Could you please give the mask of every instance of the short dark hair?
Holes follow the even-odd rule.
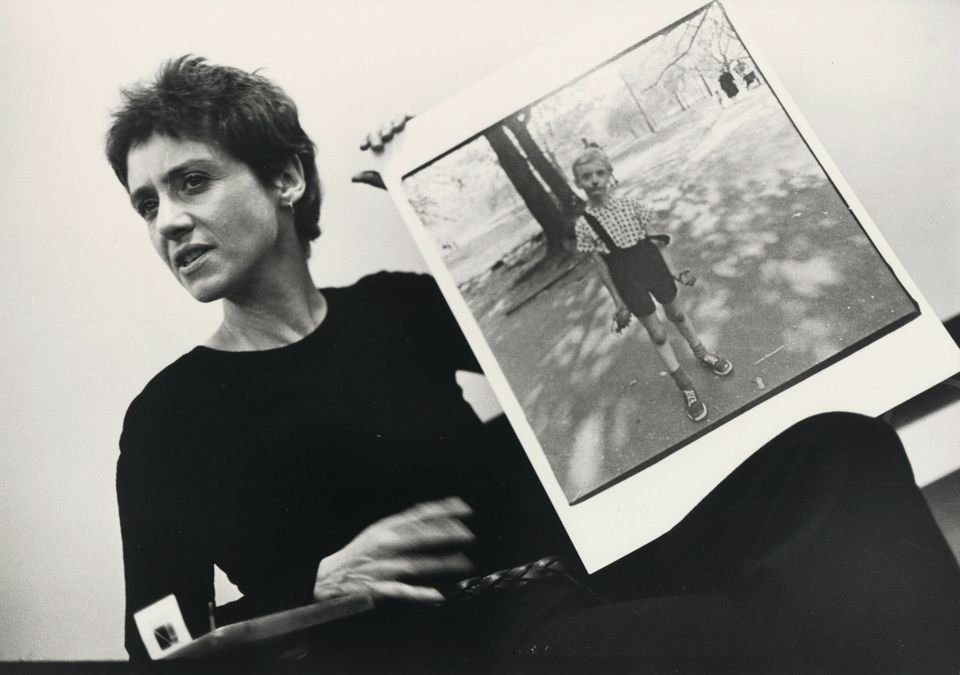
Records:
[[[298,157],[303,167],[306,188],[304,194],[294,207],[294,218],[297,236],[307,253],[310,242],[318,237],[321,188],[317,171],[315,146],[300,125],[296,105],[281,88],[257,72],[251,73],[235,68],[210,64],[202,57],[186,55],[163,64],[152,82],[136,84],[122,91],[123,103],[112,115],[113,121],[106,138],[106,156],[120,182],[127,188],[127,158],[132,147],[147,140],[155,134],[210,143],[247,165],[263,184],[267,184],[276,178],[294,157]]]

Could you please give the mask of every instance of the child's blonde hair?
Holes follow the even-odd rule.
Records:
[[[607,155],[597,145],[590,145],[577,156],[572,165],[572,170],[575,177],[577,169],[581,166],[590,162],[598,161],[601,162],[612,172],[613,167]]]

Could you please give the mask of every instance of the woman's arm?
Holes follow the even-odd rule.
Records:
[[[175,477],[160,464],[121,454],[117,467],[117,492],[122,541],[126,599],[125,620],[125,647],[132,660],[143,660],[148,656],[133,619],[133,614],[168,595],[174,594],[191,635],[195,637],[207,629],[207,603],[214,599],[213,565],[206,557],[206,540],[198,517],[190,517],[191,506],[178,499],[178,495],[185,494],[196,477],[186,472]]]
[[[162,387],[154,386],[133,404],[125,420],[117,469],[117,494],[122,540],[126,600],[125,619],[125,646],[132,660],[142,660],[148,657],[132,616],[138,611],[171,594],[175,596],[191,637],[196,638],[210,630],[208,604],[215,599],[213,533],[223,506],[223,465],[204,458],[203,440],[191,433],[183,433],[183,421],[169,421],[174,417],[164,405],[165,395],[155,393]],[[219,626],[311,603],[319,557],[307,559],[278,556],[274,582],[247,589],[239,600],[216,608],[215,621]]]

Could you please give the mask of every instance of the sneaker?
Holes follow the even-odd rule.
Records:
[[[691,421],[698,422],[707,417],[707,409],[705,405],[700,399],[694,388],[690,389],[682,389],[681,392],[683,394],[686,412]]]
[[[716,376],[726,376],[732,373],[733,367],[731,362],[714,354],[708,352],[702,357],[699,360],[702,366],[711,370]]]

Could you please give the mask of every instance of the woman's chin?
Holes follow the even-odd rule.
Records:
[[[209,303],[220,299],[224,297],[223,291],[219,285],[194,281],[185,281],[181,279],[180,281],[185,290],[190,294],[192,298],[201,303]]]

